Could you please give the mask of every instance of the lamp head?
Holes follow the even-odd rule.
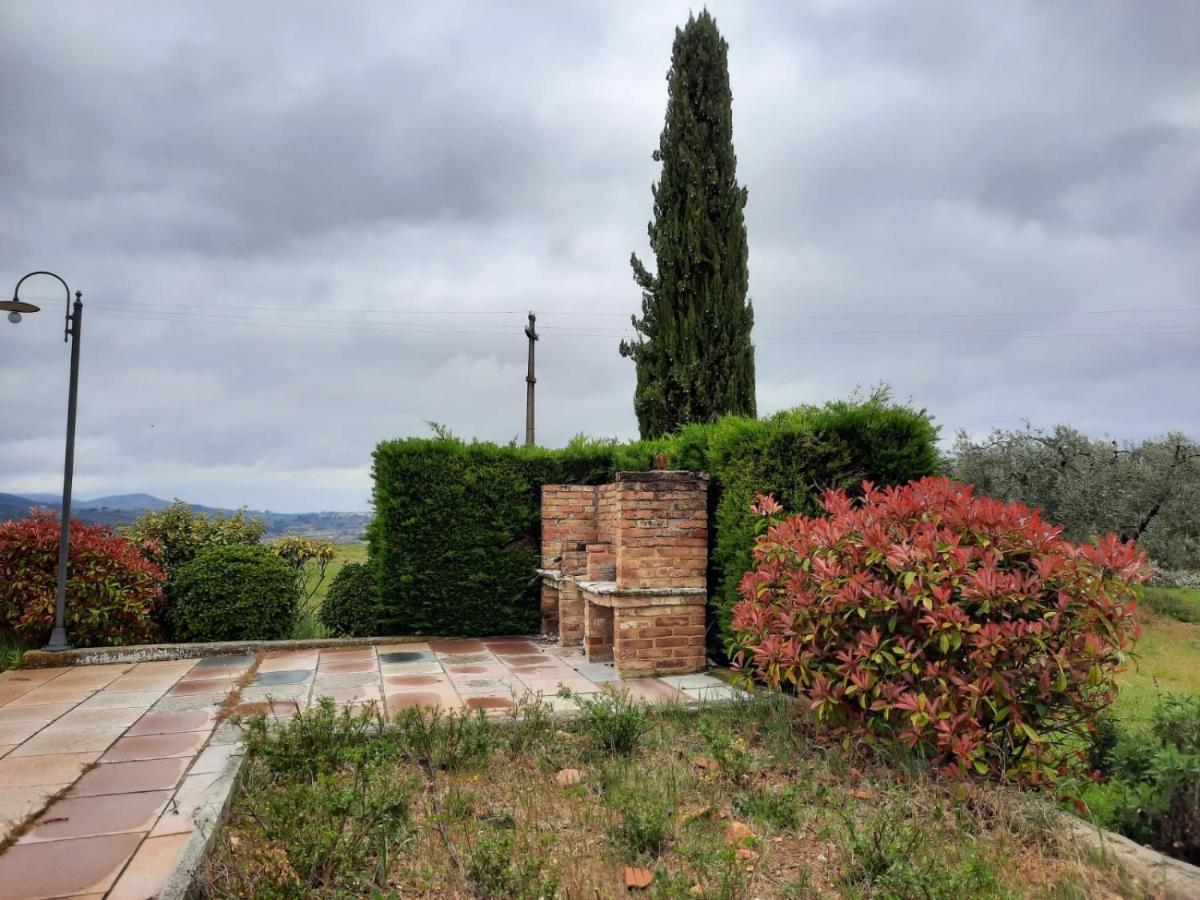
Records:
[[[8,311],[7,319],[10,323],[15,324],[19,323],[22,319],[22,313],[34,313],[39,311],[40,307],[14,299],[10,301],[0,301],[0,311]]]

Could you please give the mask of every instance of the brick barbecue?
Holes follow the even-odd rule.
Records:
[[[562,646],[582,645],[590,662],[613,662],[620,677],[681,674],[699,671],[705,667],[705,614],[707,594],[708,475],[685,471],[620,472],[615,482],[602,485],[544,485],[542,491],[542,627],[547,634],[557,630]]]

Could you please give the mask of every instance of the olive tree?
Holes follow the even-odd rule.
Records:
[[[1091,438],[1070,427],[1059,425],[1049,432],[1026,425],[1023,429],[993,431],[985,440],[973,441],[964,431],[957,435],[951,467],[955,478],[975,485],[978,492],[1005,500],[1017,500],[1041,509],[1048,520],[1064,526],[1068,538],[1086,541],[1108,532],[1137,541],[1159,566],[1170,569],[1200,569],[1200,445],[1181,432],[1132,444]]]

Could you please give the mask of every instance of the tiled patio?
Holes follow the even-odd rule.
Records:
[[[612,665],[588,663],[577,649],[546,646],[526,636],[267,653],[260,655],[0,672],[0,835],[6,836],[57,796],[57,800],[0,856],[0,899],[68,897],[144,898],[155,896],[166,882],[192,830],[193,816],[237,748],[238,730],[218,721],[223,705],[237,712],[286,716],[326,695],[341,704],[381,703],[390,712],[417,705],[502,711],[522,696],[541,696],[560,709],[572,703],[555,696],[561,685],[586,696],[617,680]],[[624,681],[632,696],[648,702],[692,702],[728,699],[734,692],[720,680],[705,674]],[[238,697],[229,697],[248,678]]]

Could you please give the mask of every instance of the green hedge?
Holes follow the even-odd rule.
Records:
[[[749,566],[755,523],[748,510],[756,493],[773,493],[789,511],[813,512],[819,492],[831,487],[853,488],[865,478],[880,484],[904,483],[937,470],[936,429],[925,412],[876,398],[863,402],[834,402],[821,407],[803,407],[762,419],[728,417],[714,424],[689,426],[672,438],[623,444],[577,439],[560,451],[464,442],[450,438],[397,440],[380,443],[374,454],[375,520],[369,532],[370,557],[379,568],[379,633],[472,634],[528,633],[538,627],[539,609],[533,580],[539,556],[540,485],[548,483],[598,484],[611,481],[618,471],[648,470],[661,452],[673,468],[708,471],[712,477],[710,571],[713,650],[721,651],[738,581]]]
[[[190,561],[180,566],[173,576],[171,618],[177,640],[188,642],[252,640],[279,640],[290,634],[297,610],[299,597],[292,570],[285,562],[262,546],[228,545],[204,548]]]
[[[601,483],[612,478],[615,447],[579,444],[562,451],[509,447],[439,438],[398,440],[381,443],[374,453],[374,520],[368,532],[370,560],[377,566],[380,604],[378,622],[381,634],[485,634],[528,633],[538,626],[538,606],[532,581],[540,554],[540,486],[545,483]]]

